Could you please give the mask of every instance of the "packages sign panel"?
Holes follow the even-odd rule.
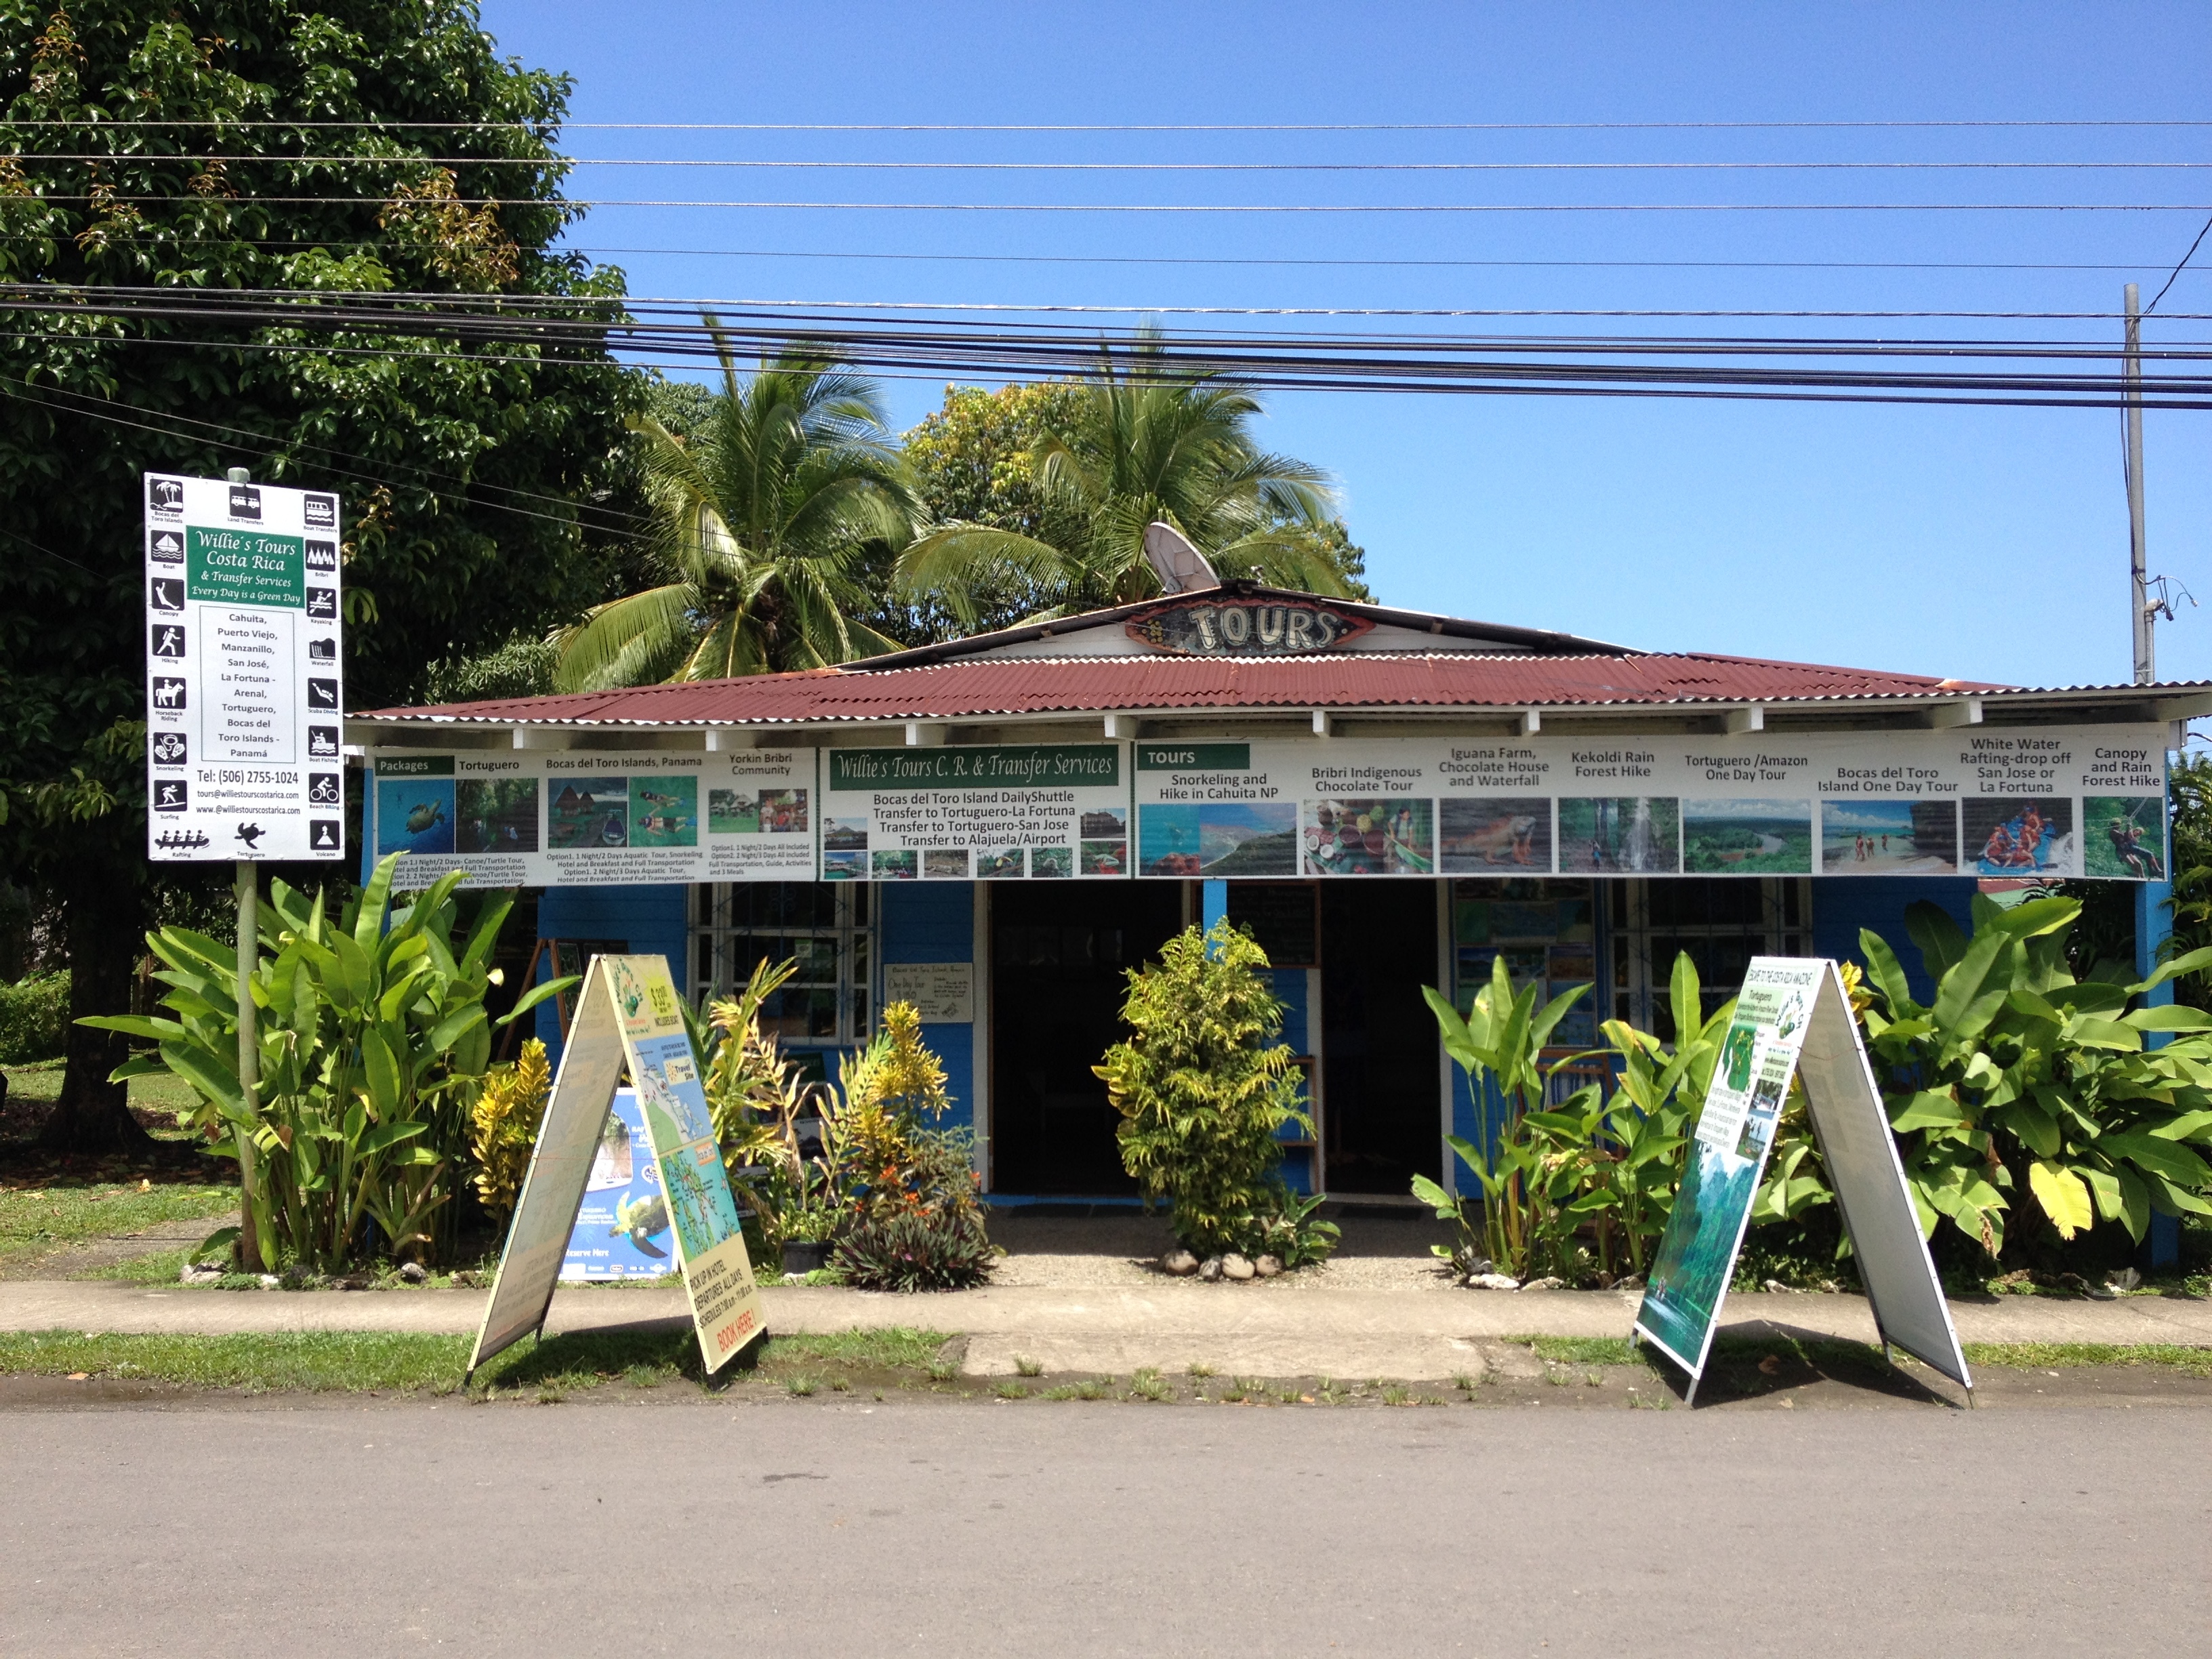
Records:
[[[380,750],[372,755],[371,811],[376,854],[403,854],[397,880],[405,891],[421,889],[449,871],[465,872],[468,885],[573,885],[813,879],[816,866],[814,750],[761,750],[715,754],[653,750],[483,751],[431,752]]]
[[[1130,874],[1126,744],[1102,743],[825,750],[822,872],[824,880],[989,879],[1125,877]]]
[[[1212,878],[1474,875],[1945,875],[2158,880],[2166,877],[2166,729],[2163,726],[1802,734],[1156,743],[1133,744],[1136,874]]]
[[[334,494],[149,473],[143,479],[146,592],[149,854],[155,861],[337,860],[343,856],[343,783],[340,740],[343,694],[339,605],[340,505]]]

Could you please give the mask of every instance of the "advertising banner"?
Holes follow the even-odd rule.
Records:
[[[465,871],[472,886],[617,884],[752,879],[812,880],[817,864],[812,814],[816,763],[813,750],[672,752],[664,750],[430,751],[379,750],[372,757],[370,823],[377,856],[403,853],[396,882],[403,890],[420,890],[451,870]]]
[[[1126,744],[1111,743],[883,749],[824,750],[822,878],[884,880],[1119,878],[1129,875]]]
[[[146,599],[148,853],[154,862],[339,860],[344,854],[339,583],[340,507],[335,494],[149,473],[143,477]]]
[[[677,994],[664,957],[595,955],[588,966],[559,1075],[549,1101],[469,1370],[541,1326],[574,1237],[581,1208],[599,1167],[619,1070],[628,1065],[658,1177],[659,1201],[643,1190],[623,1200],[617,1227],[644,1255],[671,1242],[687,1289],[706,1370],[714,1372],[764,1329],[761,1303]]]
[[[1971,1383],[1842,982],[1832,960],[1761,957],[1750,963],[1692,1142],[1683,1178],[1653,1261],[1634,1328],[1688,1373],[1692,1398],[1704,1369],[1778,1122],[1801,1067],[1807,1110],[1884,1341],[1903,1347],[1968,1387]]]
[[[562,1280],[599,1281],[659,1278],[677,1271],[669,1236],[669,1212],[641,1105],[634,1089],[617,1090],[602,1129],[560,1273]]]
[[[1510,875],[1955,875],[2162,880],[2166,876],[2166,727],[2151,726],[1788,735],[1291,740],[1133,744],[1136,873],[1189,877]]]

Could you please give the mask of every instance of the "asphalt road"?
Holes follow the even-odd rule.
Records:
[[[477,1405],[303,1400],[0,1412],[0,1653],[56,1656],[506,1655],[935,1655],[1671,1654],[2031,1655],[2206,1652],[2212,1640],[2201,1574],[2212,1515],[2212,1407],[2185,1405],[2006,1411],[1322,1411],[904,1400],[738,1404]]]

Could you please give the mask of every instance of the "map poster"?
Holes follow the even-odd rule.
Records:
[[[690,1299],[707,1371],[714,1372],[764,1330],[763,1310],[672,980],[664,957],[601,955],[591,959],[469,1366],[469,1371],[541,1327],[575,1243],[580,1216],[595,1188],[607,1200],[619,1185],[617,1229],[645,1258],[672,1244]],[[639,1182],[635,1140],[609,1133],[610,1111],[624,1066],[629,1070],[657,1182]],[[630,1163],[625,1181],[614,1140],[626,1141]]]
[[[761,1302],[690,1037],[665,958],[657,955],[603,957],[659,1182],[708,1373],[716,1370],[764,1330]]]
[[[1701,1375],[1809,1020],[1814,998],[1832,966],[1824,959],[1759,958],[1750,965],[1690,1147],[1685,1175],[1651,1267],[1635,1328],[1696,1379]]]
[[[832,749],[823,751],[822,878],[826,880],[1021,879],[1125,877],[1130,874],[1126,744],[1113,743],[884,749]]]
[[[627,884],[742,879],[810,880],[815,872],[815,755],[812,750],[694,750],[433,751],[380,750],[373,752],[366,833],[379,856],[403,854],[395,880],[400,890],[417,890],[452,871],[464,872],[469,886]]]

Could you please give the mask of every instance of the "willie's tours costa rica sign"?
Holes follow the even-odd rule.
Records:
[[[149,473],[144,477],[149,854],[153,861],[337,860],[344,855],[339,581],[340,507],[335,494]]]

